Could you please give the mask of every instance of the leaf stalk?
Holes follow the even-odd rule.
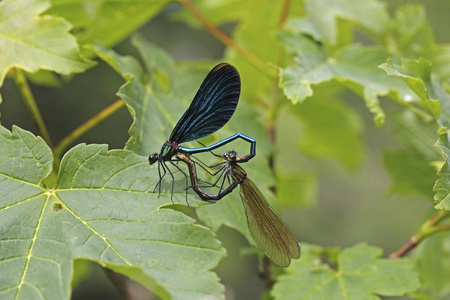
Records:
[[[82,124],[71,133],[59,142],[54,151],[55,160],[55,164],[58,165],[61,159],[62,154],[66,148],[93,127],[97,125],[111,115],[121,108],[125,105],[125,101],[123,99],[119,99],[107,107]]]
[[[53,149],[53,144],[50,137],[49,133],[44,122],[41,114],[35,100],[30,87],[22,70],[16,68],[12,68],[10,72],[21,95],[27,108],[29,111],[37,126],[39,132],[41,136],[44,140],[49,146],[49,147]]]

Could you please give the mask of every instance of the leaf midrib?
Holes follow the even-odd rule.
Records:
[[[96,235],[101,238],[110,249],[126,264],[129,266],[133,265],[132,264],[110,243],[108,238],[104,236],[94,229],[89,223],[85,221],[79,216],[60,198],[55,194],[54,196],[62,203],[64,204],[66,210],[72,214],[75,218],[90,230]]]
[[[81,62],[76,60],[71,59],[68,57],[61,55],[58,53],[52,52],[47,49],[40,46],[36,44],[34,44],[25,39],[16,37],[5,33],[5,32],[0,31],[0,37],[4,37],[15,42],[23,44],[25,47],[29,47],[33,49],[36,49],[40,51],[56,57],[58,57],[64,61],[71,63],[79,64]],[[61,73],[66,74],[66,73],[61,72]]]
[[[17,290],[15,295],[15,299],[18,299],[19,294],[21,289],[24,284],[30,284],[25,282],[25,278],[29,265],[30,260],[32,256],[32,252],[37,238],[37,234],[40,228],[41,223],[45,210],[45,208],[51,195],[47,195],[47,197],[43,205],[39,216],[38,221],[32,240],[28,253],[24,269],[19,283],[17,287]],[[39,289],[38,292],[40,293]]]

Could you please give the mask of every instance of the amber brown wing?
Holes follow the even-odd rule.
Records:
[[[256,244],[266,256],[276,264],[283,267],[289,266],[292,258],[296,259],[300,257],[300,248],[298,240],[278,214],[271,208],[264,196],[258,188],[250,179],[247,178],[242,181],[240,194],[245,210],[249,230]]]

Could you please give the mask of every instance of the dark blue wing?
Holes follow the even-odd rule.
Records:
[[[240,79],[239,74],[236,68],[226,63],[221,63],[214,67],[209,73],[204,80],[196,94],[190,106],[178,122],[172,132],[169,141],[174,142],[178,144],[199,139],[209,135],[217,131],[227,123],[235,111],[238,101],[240,93]]]

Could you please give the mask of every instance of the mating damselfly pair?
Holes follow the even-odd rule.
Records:
[[[219,130],[230,120],[237,106],[240,94],[241,86],[240,76],[236,68],[226,63],[221,63],[214,67],[205,78],[189,107],[175,126],[168,140],[164,143],[160,152],[149,156],[150,164],[158,163],[159,181],[155,188],[161,195],[162,178],[168,174],[172,177],[171,198],[174,192],[174,177],[169,165],[173,166],[185,176],[186,184],[186,194],[188,186],[187,182],[190,177],[190,187],[204,201],[215,202],[232,192],[239,184],[241,187],[240,194],[245,211],[249,230],[258,248],[277,265],[285,267],[289,265],[292,258],[296,259],[300,257],[300,247],[296,237],[284,222],[270,206],[264,196],[255,184],[247,176],[247,172],[238,164],[250,161],[256,154],[256,140],[241,133],[237,133],[212,145],[193,148],[184,147],[179,144],[201,139]],[[250,153],[239,157],[235,151],[225,151],[222,156],[211,152],[239,138],[250,144]],[[213,176],[218,176],[214,183],[209,183],[209,187],[218,187],[217,193],[210,193],[200,185],[196,167],[197,165]],[[209,167],[196,158],[195,154],[207,152],[219,157],[222,161]],[[184,171],[176,162],[183,161],[187,166],[188,172]]]

